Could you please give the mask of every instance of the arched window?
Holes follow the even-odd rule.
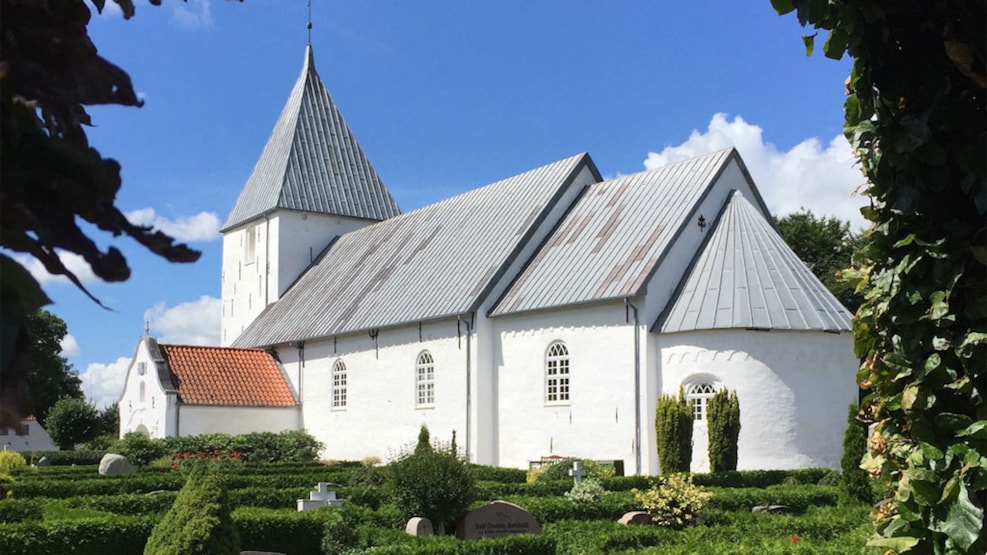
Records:
[[[344,409],[347,405],[347,370],[343,360],[337,360],[332,367],[332,409]]]
[[[416,380],[416,406],[421,407],[428,407],[434,405],[434,360],[431,354],[427,351],[423,351],[418,357],[415,370]]]
[[[561,342],[554,342],[549,348],[546,357],[546,403],[568,403],[570,399],[570,368],[569,353],[565,344]]]
[[[708,400],[716,393],[713,384],[706,382],[694,383],[689,387],[686,399],[692,403],[693,416],[695,421],[705,421],[707,416],[707,408]]]

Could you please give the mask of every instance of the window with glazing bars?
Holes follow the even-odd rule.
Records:
[[[347,370],[343,360],[337,360],[332,367],[332,409],[344,408],[347,406]]]
[[[692,403],[693,416],[695,421],[705,421],[707,414],[707,408],[708,400],[716,393],[713,385],[709,383],[700,383],[692,386],[687,395],[687,400]]]
[[[553,403],[568,402],[570,398],[570,365],[568,349],[564,343],[556,342],[551,345],[546,356],[546,402]]]
[[[416,406],[422,407],[434,405],[435,400],[434,367],[434,360],[432,356],[428,351],[424,351],[418,357],[416,364]]]

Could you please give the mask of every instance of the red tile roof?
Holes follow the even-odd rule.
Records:
[[[170,370],[181,401],[186,404],[257,406],[297,406],[296,401],[277,361],[271,353],[257,349],[160,344],[160,349]]]

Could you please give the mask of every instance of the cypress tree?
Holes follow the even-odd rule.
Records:
[[[664,395],[658,400],[655,423],[659,461],[662,474],[666,474],[690,471],[692,455],[693,416],[691,408],[680,390],[678,396]]]
[[[738,459],[738,446],[740,427],[740,409],[736,391],[729,392],[725,387],[714,394],[707,404],[708,438],[708,450],[710,466],[710,472],[732,471],[737,469]]]
[[[860,464],[867,451],[867,430],[856,418],[859,408],[855,402],[849,406],[848,417],[848,424],[844,434],[841,464],[842,473],[840,483],[841,498],[846,501],[870,504],[874,501],[869,476],[866,471],[860,468]]]

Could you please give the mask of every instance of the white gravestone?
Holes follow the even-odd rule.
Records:
[[[569,470],[569,475],[573,477],[576,485],[580,484],[581,480],[587,475],[587,471],[583,469],[580,461],[573,461],[573,468]]]
[[[327,482],[318,482],[316,490],[310,492],[310,499],[297,499],[297,511],[305,511],[327,506],[337,506],[342,504],[344,500],[336,499],[336,491],[331,491],[327,488],[331,485]]]

